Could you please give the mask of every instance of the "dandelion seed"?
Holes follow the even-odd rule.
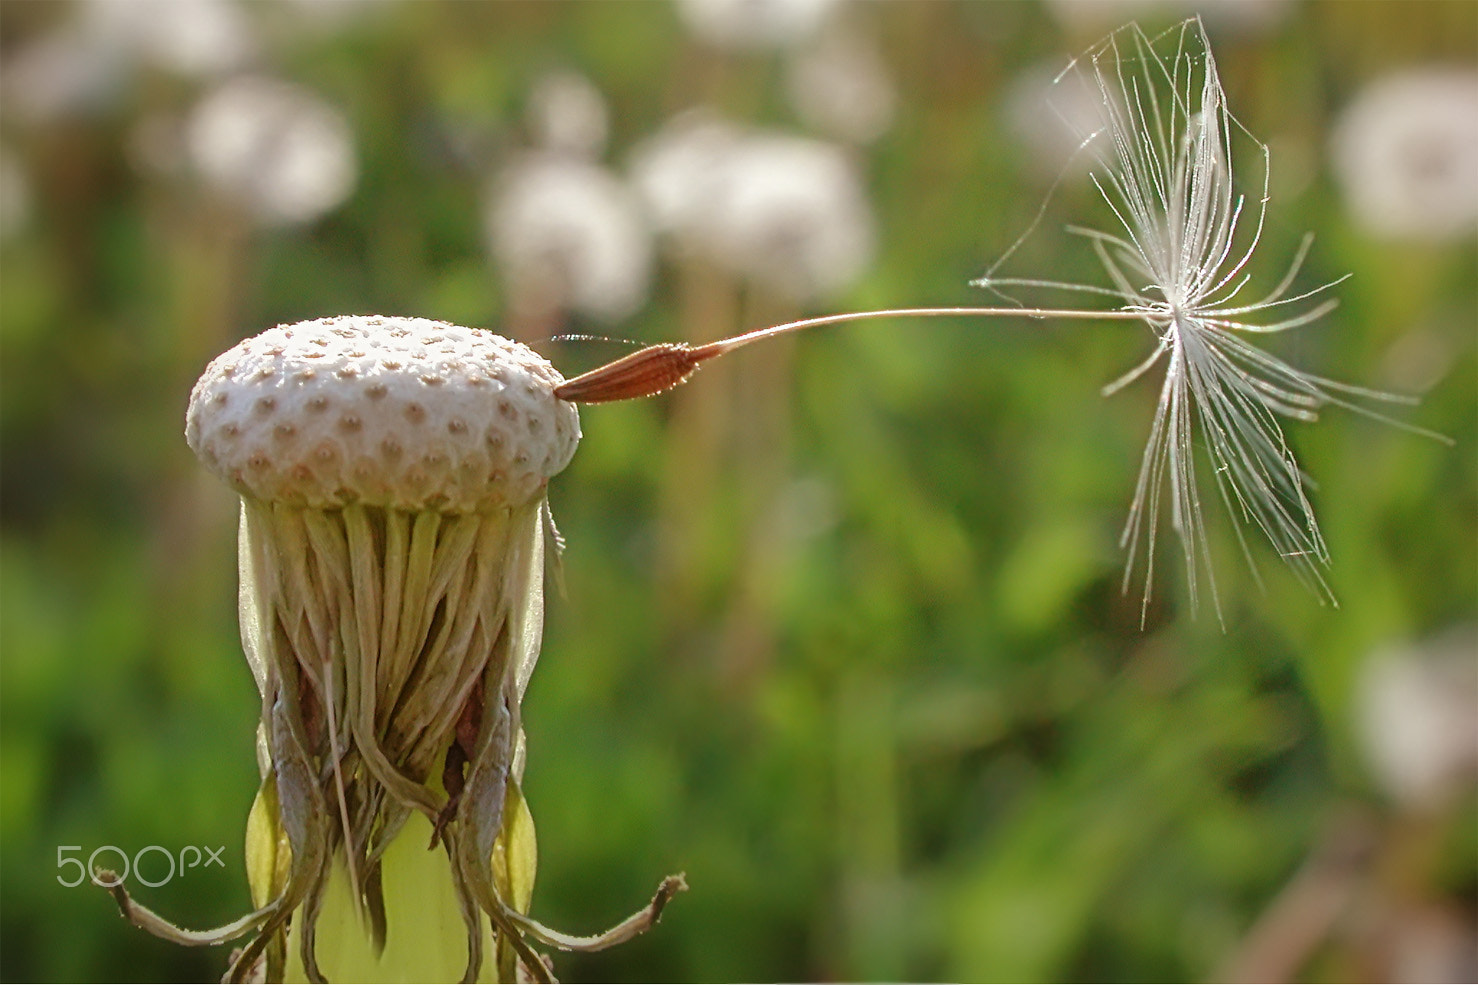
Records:
[[[1221,618],[1194,445],[1203,445],[1213,467],[1216,495],[1224,502],[1244,554],[1252,565],[1246,530],[1260,530],[1298,576],[1329,601],[1335,601],[1323,574],[1329,554],[1307,494],[1309,485],[1288,444],[1279,419],[1314,421],[1320,408],[1332,404],[1381,417],[1355,399],[1402,401],[1397,397],[1336,382],[1297,369],[1252,344],[1248,336],[1276,334],[1309,324],[1335,308],[1336,299],[1321,297],[1344,278],[1298,293],[1290,291],[1312,241],[1307,236],[1289,269],[1271,291],[1254,301],[1243,294],[1253,279],[1249,267],[1262,237],[1269,201],[1269,152],[1231,115],[1202,24],[1196,18],[1152,39],[1134,25],[1113,33],[1063,74],[1080,73],[1100,95],[1101,124],[1083,143],[1093,162],[1092,179],[1119,224],[1115,232],[1074,228],[1093,245],[1113,288],[987,276],[986,285],[1055,288],[1116,297],[1151,328],[1157,340],[1150,356],[1103,390],[1112,395],[1163,362],[1166,371],[1121,543],[1127,550],[1125,589],[1142,564],[1144,605],[1150,600],[1161,511],[1166,505],[1186,564],[1190,602],[1196,606],[1203,581]],[[1250,149],[1258,197],[1250,202],[1233,182],[1233,146]]]
[[[1241,550],[1257,577],[1247,531],[1260,531],[1300,579],[1331,604],[1335,600],[1323,573],[1330,557],[1308,496],[1310,485],[1287,442],[1280,420],[1314,421],[1324,406],[1336,405],[1437,438],[1442,437],[1385,417],[1361,401],[1413,401],[1305,373],[1252,344],[1248,337],[1281,333],[1315,322],[1338,304],[1324,295],[1344,278],[1299,292],[1292,289],[1313,240],[1307,236],[1290,266],[1270,291],[1253,301],[1251,265],[1268,215],[1269,152],[1231,115],[1201,21],[1193,18],[1151,39],[1134,24],[1115,32],[1070,65],[1058,78],[1078,76],[1097,97],[1098,122],[1079,136],[1080,152],[1089,156],[1091,177],[1117,222],[1115,231],[1071,228],[1090,243],[1107,273],[1111,287],[996,275],[1029,232],[976,283],[1002,294],[1005,287],[1064,291],[1117,300],[1121,306],[1106,310],[1021,307],[913,308],[828,315],[766,328],[707,345],[663,352],[664,373],[650,373],[640,353],[567,382],[555,396],[585,402],[640,396],[682,383],[701,362],[762,339],[821,325],[898,316],[1017,316],[1141,321],[1151,329],[1156,343],[1148,357],[1102,390],[1107,397],[1164,364],[1165,374],[1121,541],[1127,553],[1123,590],[1143,578],[1142,618],[1151,598],[1162,512],[1179,540],[1193,611],[1205,587],[1222,619],[1197,464],[1199,444],[1210,461],[1215,493],[1229,513]],[[1257,197],[1251,201],[1233,184],[1233,145],[1251,150]]]

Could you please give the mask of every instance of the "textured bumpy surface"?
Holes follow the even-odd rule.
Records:
[[[580,435],[576,409],[551,393],[564,380],[548,362],[527,347],[488,332],[423,319],[373,316],[342,316],[280,326],[244,341],[212,361],[193,390],[187,415],[186,439],[203,462],[245,496],[327,509],[354,503],[446,512],[467,512],[528,502],[570,461]]]

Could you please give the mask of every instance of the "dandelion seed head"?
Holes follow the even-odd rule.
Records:
[[[524,760],[520,707],[541,646],[548,480],[567,465],[579,439],[578,413],[552,393],[563,378],[536,352],[489,332],[418,318],[369,315],[322,318],[267,330],[212,360],[191,394],[185,437],[204,465],[240,493],[240,615],[244,649],[261,697],[259,752],[264,781],[244,845],[254,898],[265,906],[247,920],[189,937],[158,917],[140,921],[132,906],[119,906],[137,924],[170,939],[217,943],[256,929],[256,937],[235,954],[225,980],[364,981],[381,975],[429,979],[475,981],[488,959],[489,917],[503,944],[521,934],[502,914],[510,904],[527,908],[532,866],[520,888],[488,865],[495,843],[511,844]],[[467,919],[429,930],[424,913],[428,898]],[[296,966],[262,953],[284,943]],[[426,851],[428,833],[446,849],[439,860]]]
[[[541,357],[519,344],[489,333],[425,319],[372,316],[339,316],[277,327],[244,341],[212,362],[191,396],[186,437],[201,459],[244,496],[322,509],[341,508],[350,503],[417,510],[432,508],[458,513],[523,504],[541,494],[549,478],[569,463],[581,433],[575,408],[550,395],[562,378]]]

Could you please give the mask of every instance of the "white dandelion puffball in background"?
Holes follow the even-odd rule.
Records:
[[[840,0],[677,0],[678,11],[683,22],[696,37],[715,46],[737,49],[772,48],[799,44],[814,36]]]
[[[829,31],[814,44],[796,51],[788,62],[786,79],[789,98],[802,122],[830,136],[859,144],[871,143],[887,131],[893,121],[897,99],[894,87],[876,47],[863,38],[840,31]]]
[[[191,162],[210,184],[247,207],[266,223],[302,223],[312,221],[342,204],[352,192],[357,180],[357,161],[349,123],[339,111],[301,86],[263,77],[243,77],[229,81],[208,95],[193,111],[186,126],[186,143]]]
[[[725,168],[743,137],[740,128],[702,111],[690,111],[673,118],[656,134],[637,147],[632,158],[633,179],[659,230],[685,236],[696,236],[702,228],[705,212],[720,193],[726,179]]]
[[[599,89],[586,77],[571,71],[555,71],[542,76],[534,85],[529,97],[527,112],[529,127],[535,141],[542,149],[580,157],[595,158],[603,151],[608,134],[608,115],[605,101]]]
[[[0,65],[0,92],[6,112],[25,122],[36,124],[74,116],[88,116],[105,110],[118,101],[129,73],[127,59],[120,53],[105,47],[79,30],[61,29],[31,41],[11,52]]]
[[[1277,24],[1293,8],[1293,0],[1046,0],[1046,6],[1058,22],[1067,27],[1088,31],[1106,31],[1137,18],[1153,21],[1169,16],[1186,16],[1195,14],[1214,28],[1249,33],[1267,29]]]
[[[1359,723],[1372,769],[1386,791],[1401,804],[1416,808],[1436,806],[1478,783],[1478,660],[1478,627],[1468,625],[1421,645],[1390,650],[1374,655],[1363,668],[1358,695]]]
[[[244,13],[232,0],[86,0],[71,9],[73,15],[61,22],[55,29],[7,53],[0,76],[6,109],[27,122],[40,123],[61,118],[90,115],[113,109],[123,98],[140,65],[151,65],[184,76],[207,77],[232,71],[246,62],[259,49],[256,38]]]
[[[636,182],[659,228],[734,272],[800,301],[832,294],[854,283],[873,259],[875,234],[872,212],[852,158],[841,147],[812,139],[740,128],[701,114],[688,114],[673,121],[637,151],[633,163]]]
[[[342,29],[348,29],[360,23],[376,17],[392,7],[399,0],[281,0],[276,6],[280,12],[287,15],[296,29],[325,34]]]
[[[1472,235],[1478,228],[1478,71],[1434,68],[1391,75],[1370,84],[1340,116],[1331,140],[1332,165],[1354,218],[1371,233],[1398,238],[1442,240]]]
[[[722,197],[715,205],[720,250],[735,269],[801,300],[833,294],[855,282],[870,264],[874,250],[873,216],[851,158],[840,148],[814,140],[781,135],[753,134],[741,143],[739,156],[727,166],[728,180]]]
[[[652,260],[650,234],[633,193],[619,177],[595,163],[553,154],[535,154],[515,164],[494,182],[486,213],[488,242],[514,304],[535,310],[570,308],[601,319],[616,320],[633,314],[646,300]]]
[[[80,7],[82,30],[105,45],[126,52],[165,69],[185,75],[198,76],[218,75],[243,66],[258,50],[257,40],[243,8],[231,0],[87,0]]]

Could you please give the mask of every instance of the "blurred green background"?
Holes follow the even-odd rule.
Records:
[[[1273,205],[1258,261],[1265,284],[1279,277],[1305,229],[1318,231],[1306,286],[1349,272],[1336,313],[1273,346],[1296,364],[1336,379],[1424,396],[1398,416],[1455,438],[1453,448],[1338,410],[1287,431],[1315,487],[1340,607],[1321,605],[1255,540],[1259,589],[1212,503],[1225,632],[1207,606],[1192,615],[1175,551],[1163,552],[1145,627],[1117,545],[1157,391],[1148,380],[1105,402],[1097,390],[1150,351],[1142,328],[1007,321],[872,322],[756,348],[711,366],[670,397],[584,409],[582,449],[550,493],[568,548],[525,714],[530,750],[526,786],[541,838],[536,917],[572,932],[594,932],[642,904],[663,874],[685,870],[692,887],[647,937],[603,955],[557,959],[565,980],[1175,980],[1259,974],[1315,980],[1475,973],[1475,622],[1478,618],[1478,311],[1471,145],[1458,148],[1458,228],[1391,235],[1361,223],[1330,143],[1342,112],[1382,77],[1437,65],[1475,71],[1478,17],[1471,3],[1265,3],[1206,10],[1232,111],[1273,150]],[[1136,15],[1151,27],[1186,15],[1182,6],[959,2],[811,4],[750,45],[669,3],[119,3],[135,12],[9,0],[0,5],[0,373],[0,960],[6,980],[204,980],[219,976],[226,956],[178,949],[125,926],[101,891],[58,884],[57,847],[225,846],[226,867],[195,870],[141,897],[189,926],[215,925],[248,909],[240,843],[256,780],[252,738],[259,705],[236,637],[234,496],[196,464],[181,436],[188,391],[210,357],[269,325],[337,313],[417,314],[539,339],[563,331],[639,340],[706,340],[787,317],[864,307],[983,302],[967,285],[1031,223],[1058,170],[1032,151],[1026,81]],[[859,174],[876,246],[850,276],[800,299],[659,235],[650,285],[614,320],[536,294],[490,259],[484,218],[497,178],[558,134],[530,103],[553,72],[601,95],[609,124],[575,151],[625,181],[636,150],[678,112],[702,105],[731,122],[828,141]],[[357,178],[348,197],[314,216],[265,217],[249,193],[227,191],[190,147],[192,115],[214,89],[247,72],[304,86],[346,121]],[[838,138],[793,95],[797,62],[840,36],[871,74],[877,114]],[[1093,252],[1061,226],[1104,219],[1089,186],[1068,178],[1014,266],[1037,276],[1102,284]],[[539,344],[568,375],[630,350],[613,342]],[[270,175],[271,138],[248,174]],[[212,10],[196,33],[167,26]]]

